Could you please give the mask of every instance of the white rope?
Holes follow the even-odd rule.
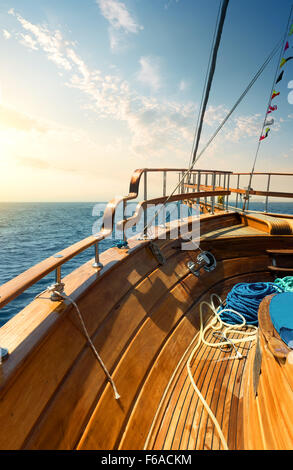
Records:
[[[187,368],[188,374],[194,389],[206,410],[218,433],[223,446],[225,450],[229,450],[228,445],[221,428],[216,418],[196,384],[191,371],[191,362],[195,354],[201,343],[211,347],[216,347],[228,345],[232,345],[236,351],[236,356],[230,356],[227,360],[236,359],[234,358],[240,359],[244,356],[235,348],[234,344],[246,342],[255,340],[257,328],[256,326],[252,326],[254,332],[246,332],[241,330],[246,324],[245,318],[238,312],[231,309],[223,309],[219,310],[223,303],[220,297],[215,294],[211,294],[210,303],[204,301],[200,303],[200,329],[197,343],[190,355],[187,362]],[[231,311],[239,316],[242,320],[242,324],[231,325],[222,321],[220,317],[221,313],[226,312]],[[224,341],[221,342],[211,343],[205,340],[205,334],[210,329],[217,331],[221,330],[223,326],[227,327],[221,332]],[[207,305],[213,312],[214,316],[204,329],[203,324],[203,305]],[[230,333],[240,333],[247,337],[235,339],[226,337]],[[219,307],[217,309],[212,298],[216,297],[220,303]]]
[[[46,291],[52,292],[53,294],[62,298],[69,301],[74,307],[77,313],[83,330],[86,338],[95,356],[102,368],[111,385],[113,389],[115,399],[118,400],[120,397],[114,382],[103,361],[96,349],[91,339],[86,327],[81,313],[78,306],[74,300],[63,292],[56,290],[56,285],[47,288]]]

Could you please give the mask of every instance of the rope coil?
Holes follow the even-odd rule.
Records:
[[[245,342],[250,342],[256,340],[257,327],[255,325],[251,325],[252,331],[247,331],[243,330],[247,325],[245,317],[237,311],[230,308],[223,308],[223,301],[217,294],[213,293],[210,298],[210,302],[204,301],[200,303],[200,329],[197,343],[190,355],[187,362],[187,369],[190,380],[194,389],[206,410],[218,433],[224,449],[229,451],[228,445],[221,428],[216,418],[205,399],[198,388],[193,377],[191,370],[191,363],[194,356],[201,343],[211,347],[215,347],[232,346],[236,352],[236,356],[230,356],[225,360],[239,359],[243,358],[242,354],[233,345]],[[240,317],[241,322],[237,324],[229,324],[222,320],[223,313],[232,313],[236,316]],[[211,343],[205,340],[206,332],[211,329],[221,337],[222,341],[214,343]],[[210,309],[211,309],[214,315],[205,328],[203,325],[203,306],[205,305]],[[228,338],[228,334],[232,333],[239,333],[244,336],[241,338]],[[218,307],[215,306],[214,297],[218,300],[219,303]]]
[[[274,281],[276,285],[280,288],[281,291],[288,292],[293,292],[293,276],[287,276],[283,278],[278,278]]]
[[[247,325],[258,325],[258,309],[261,302],[265,296],[282,291],[280,287],[274,283],[270,282],[259,282],[255,283],[239,283],[233,286],[233,287],[227,296],[225,304],[225,310],[222,310],[221,317],[222,321],[231,324],[239,323],[239,313],[243,315],[245,318]],[[232,311],[237,309],[237,315]]]

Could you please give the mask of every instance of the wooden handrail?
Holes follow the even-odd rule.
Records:
[[[183,193],[174,195],[169,197],[167,196],[147,200],[141,202],[137,204],[136,210],[132,217],[121,221],[117,224],[117,228],[121,230],[128,224],[128,228],[138,222],[141,216],[142,210],[148,205],[154,205],[163,204],[167,202],[169,203],[179,201],[190,199],[197,199],[203,197],[205,198],[208,197],[227,196],[230,195],[230,191],[224,190],[211,191],[199,191],[191,193]]]
[[[131,180],[130,187],[134,190],[121,200],[116,199],[112,200],[107,206],[103,218],[111,221],[111,228],[105,228],[104,223],[100,232],[74,244],[30,268],[11,280],[0,286],[0,309],[2,308],[30,287],[50,273],[61,267],[65,263],[79,254],[107,237],[111,235],[113,229],[116,210],[119,204],[136,198],[138,194],[139,184],[140,179],[143,173],[149,170],[136,170]],[[209,192],[201,192],[177,194],[172,196],[168,202],[183,200],[189,198],[197,198],[210,196],[227,195],[231,193],[228,191],[211,191]],[[164,203],[168,197],[164,197],[144,201],[140,204],[143,207],[148,204],[157,204]],[[125,225],[128,220],[124,220],[121,224]]]
[[[269,172],[254,172],[253,175],[260,175],[283,176],[293,176],[293,173],[287,173]],[[250,173],[244,173],[232,172],[232,176],[234,175],[236,176],[241,175],[239,176],[244,175],[248,176],[252,174]]]
[[[246,191],[248,190],[237,188],[228,188],[231,193],[241,194],[245,194],[263,196],[276,197],[293,198],[293,193],[283,192],[262,191],[254,190]],[[208,185],[200,185],[199,187],[201,190],[208,191],[212,189],[212,186]],[[195,188],[196,185],[188,184],[184,184],[185,187],[190,188]],[[217,186],[214,190],[220,191],[225,189],[225,188]]]
[[[139,191],[139,186],[141,178],[144,173],[159,172],[186,172],[189,170],[186,168],[145,168],[143,169],[136,169],[134,172],[130,182],[129,190],[129,194],[136,193],[137,196]],[[213,170],[194,169],[190,171],[191,174],[195,174],[199,173],[204,174],[233,174],[231,171]]]
[[[98,234],[90,236],[83,240],[78,242],[41,262],[24,272],[15,278],[0,286],[0,309],[11,301],[31,286],[50,273],[56,270],[75,256],[111,235],[116,211],[118,206],[122,201],[125,205],[129,201],[137,198],[139,193],[139,186],[142,175],[149,173],[170,173],[175,172],[186,173],[188,168],[144,168],[135,170],[131,178],[128,195],[119,200],[115,199],[108,204],[105,211],[104,218],[111,222],[111,228],[107,227],[103,223],[101,231]],[[186,188],[196,188],[198,192],[176,194],[169,198],[165,196],[144,201],[139,204],[136,213],[131,218],[123,220],[120,224],[124,227],[128,221],[134,223],[134,219],[138,217],[138,212],[148,204],[163,204],[168,198],[168,202],[180,201],[180,200],[214,196],[228,196],[230,193],[247,194],[246,190],[230,188],[216,187],[204,185],[189,185],[183,183]],[[235,173],[230,171],[218,170],[192,169],[189,174],[203,174],[226,175],[231,176],[249,175],[252,173]],[[250,190],[248,194],[253,195],[276,197],[285,197],[289,198],[293,197],[292,193],[261,191],[256,191]],[[270,173],[254,173],[254,175],[266,175],[293,176],[293,173]]]

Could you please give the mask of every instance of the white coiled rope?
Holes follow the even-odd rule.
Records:
[[[187,362],[187,371],[193,387],[211,419],[218,433],[223,446],[225,450],[229,450],[227,443],[220,426],[215,416],[195,383],[191,370],[191,362],[197,350],[202,343],[211,347],[231,346],[232,345],[236,352],[236,356],[231,356],[226,359],[240,359],[244,356],[233,346],[236,344],[255,340],[256,338],[257,326],[250,326],[254,331],[248,332],[241,330],[246,324],[245,318],[238,312],[232,309],[221,308],[223,303],[220,297],[216,294],[212,294],[210,298],[210,303],[203,301],[200,304],[200,329],[197,343],[190,355]],[[223,322],[219,315],[225,312],[233,312],[241,318],[242,322],[241,324],[233,325]],[[205,340],[205,333],[211,329],[217,332],[222,329],[221,334],[225,341],[211,343]],[[214,315],[210,321],[204,329],[203,322],[203,306],[205,305],[211,309]],[[228,333],[239,333],[245,336],[242,338],[233,339],[227,337]],[[220,304],[216,309],[213,298],[216,297],[220,303]]]

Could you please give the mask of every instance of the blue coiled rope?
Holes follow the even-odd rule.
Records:
[[[233,287],[227,296],[224,308],[227,309],[232,309],[242,314],[246,320],[246,324],[251,325],[258,325],[258,309],[261,302],[266,296],[277,292],[281,292],[284,290],[277,285],[271,282],[258,282],[256,283],[239,283],[233,286]],[[241,318],[232,312],[224,312],[219,316],[225,323],[232,324],[237,324],[241,323]]]
[[[284,292],[293,292],[293,276],[287,276],[283,278],[278,278],[274,281],[277,286],[281,288]]]

